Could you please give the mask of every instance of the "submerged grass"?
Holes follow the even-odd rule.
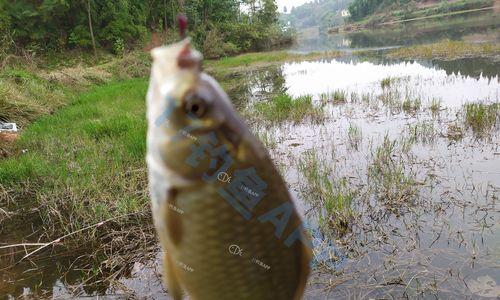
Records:
[[[425,144],[429,144],[435,141],[438,135],[437,131],[432,121],[424,121],[416,123],[415,125],[409,125],[408,130],[410,142],[419,142]]]
[[[294,98],[287,94],[281,94],[276,96],[270,101],[256,103],[252,108],[257,115],[265,120],[281,122],[286,120],[291,121],[298,122],[306,118],[309,118],[314,121],[319,121],[324,117],[322,107],[317,106],[313,103],[311,95],[306,95]]]
[[[461,41],[444,40],[440,42],[432,44],[419,45],[392,50],[386,55],[390,58],[417,58],[434,59],[438,58],[443,59],[448,59],[448,60],[467,57],[496,57],[500,56],[500,44],[477,44]]]
[[[310,198],[321,206],[319,220],[321,226],[335,231],[338,236],[343,236],[350,230],[351,220],[354,215],[354,211],[352,207],[352,203],[356,195],[355,190],[351,188],[345,178],[334,178],[333,171],[325,161],[321,161],[315,151],[307,151],[299,161],[299,170],[304,176],[312,193],[307,193]]]
[[[471,128],[473,132],[476,136],[484,136],[488,134],[493,128],[497,126],[500,119],[500,103],[493,103],[489,104],[483,103],[469,103],[464,105],[464,121],[467,128]]]
[[[403,101],[402,106],[403,111],[410,114],[414,114],[418,112],[420,110],[421,106],[421,101],[419,98],[415,98],[413,99],[408,97]]]
[[[382,144],[375,149],[373,153],[373,160],[368,170],[368,175],[369,181],[374,189],[375,197],[390,210],[397,213],[401,207],[410,204],[417,192],[415,185],[415,181],[412,174],[406,169],[405,164],[406,164],[397,152],[402,150],[397,147],[397,140],[391,140],[386,134]]]
[[[381,80],[381,87],[382,89],[389,88],[394,81],[394,78],[390,77],[388,77]]]
[[[321,93],[319,97],[322,103],[326,104],[326,103],[330,102],[334,104],[337,104],[346,103],[348,98],[348,94],[346,90],[337,89],[336,91],[330,92]]]
[[[363,136],[362,135],[362,128],[354,124],[350,124],[348,128],[347,136],[348,142],[348,144],[352,149],[359,150],[360,144],[361,146]]]
[[[431,111],[433,116],[437,116],[439,113],[441,109],[442,104],[442,100],[437,98],[433,98],[431,102],[430,107],[429,107]]]

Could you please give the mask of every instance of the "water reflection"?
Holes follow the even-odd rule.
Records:
[[[500,69],[500,62],[485,58],[465,58],[459,59],[446,61],[440,60],[435,60],[431,63],[438,68],[445,70],[447,75],[458,74],[474,77],[474,78],[487,77],[489,78],[496,77],[498,78],[498,74]]]
[[[474,12],[461,15],[445,17],[437,19],[430,19],[389,26],[385,25],[381,28],[373,30],[348,33],[328,34],[309,37],[299,40],[292,50],[304,52],[321,51],[336,49],[342,50],[371,49],[376,48],[380,49],[398,46],[406,46],[424,43],[435,42],[444,39],[460,40],[464,39],[482,42],[482,41],[499,42],[500,38],[498,31],[500,28],[500,22],[497,14],[491,10],[487,12]]]
[[[278,79],[289,93],[296,96],[306,94],[316,95],[337,89],[370,94],[370,101],[346,101],[347,103],[326,105],[325,113],[328,117],[322,125],[307,122],[257,126],[256,131],[272,133],[280,142],[272,152],[275,161],[286,161],[288,168],[284,173],[287,183],[291,186],[306,219],[313,224],[318,218],[315,212],[324,209],[314,201],[314,197],[322,197],[322,193],[309,189],[307,180],[295,166],[289,166],[289,161],[299,161],[307,151],[315,151],[321,159],[318,165],[333,165],[331,173],[319,175],[331,182],[347,178],[350,190],[358,191],[352,206],[359,215],[359,221],[354,221],[350,232],[344,237],[317,234],[319,227],[312,228],[312,235],[326,243],[314,245],[319,249],[315,261],[320,268],[314,279],[315,285],[331,290],[331,295],[309,289],[307,298],[359,298],[352,295],[376,298],[413,298],[419,296],[423,298],[477,298],[482,292],[468,287],[484,277],[499,278],[498,255],[499,236],[495,233],[498,226],[498,192],[500,188],[500,164],[498,130],[492,132],[488,139],[478,140],[472,137],[470,130],[460,142],[451,142],[445,135],[448,125],[463,122],[462,105],[467,102],[498,102],[500,92],[499,71],[486,75],[476,70],[482,64],[481,60],[463,63],[459,60],[441,65],[435,61],[388,61],[381,59],[367,61],[354,57],[349,58],[285,64],[272,74],[285,77]],[[389,150],[390,161],[395,162],[402,158],[401,165],[393,165],[411,179],[416,192],[410,201],[401,201],[394,207],[384,201],[390,196],[377,194],[373,188],[369,171],[374,162],[374,153],[380,153],[380,146],[386,138],[403,148],[408,138],[408,129],[423,122],[432,125],[433,140],[427,143],[414,141],[405,149]],[[403,101],[408,96],[422,98],[422,108],[413,113],[403,111],[387,114],[379,98],[390,88],[382,89],[381,80],[389,77],[402,79],[391,83],[390,91],[398,90],[396,101]],[[361,130],[363,139],[358,150],[350,149],[346,141],[349,129],[354,122]],[[431,114],[428,101],[438,97],[442,102],[442,110],[436,117]],[[396,194],[405,192],[398,184],[392,191]],[[475,67],[470,69],[459,68],[470,62]],[[258,95],[259,86],[248,88]],[[335,230],[321,228],[322,233]],[[493,282],[493,287],[498,289],[498,282]]]
[[[356,56],[352,56],[347,58],[295,63],[286,63],[281,66],[273,66],[260,70],[230,76],[237,76],[240,80],[237,88],[228,92],[238,107],[256,101],[266,101],[271,96],[285,91],[294,96],[309,94],[317,96],[322,93],[343,89],[349,92],[366,93],[374,93],[381,89],[380,82],[387,78],[396,78],[405,79],[404,83],[409,91],[414,89],[426,91],[425,95],[417,92],[413,96],[421,97],[425,100],[440,99],[447,107],[460,107],[464,102],[493,101],[499,99],[500,85],[498,74],[500,63],[485,59],[459,59],[451,61],[428,60],[410,61],[391,61],[379,58],[368,62]]]

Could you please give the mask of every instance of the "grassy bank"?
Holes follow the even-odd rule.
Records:
[[[210,71],[221,71],[229,69],[232,71],[239,68],[239,69],[253,67],[259,67],[277,63],[298,61],[333,58],[341,56],[342,53],[337,51],[325,52],[314,52],[305,54],[299,53],[293,53],[286,51],[275,51],[271,52],[249,53],[232,57],[228,57],[217,60],[212,60],[205,63],[206,68]]]
[[[93,87],[105,84],[114,81],[147,76],[149,69],[148,54],[136,52],[119,59],[115,58],[108,59],[95,66],[90,66],[80,61],[78,64],[57,69],[46,69],[41,67],[44,61],[21,64],[15,61],[0,71],[0,121],[7,122],[15,122],[22,131],[31,123],[43,116],[53,114],[62,107],[70,103],[78,94],[88,90]],[[13,150],[10,144],[0,141],[0,156],[11,155]]]
[[[477,44],[460,41],[454,41],[446,40],[441,42],[431,44],[411,46],[397,49],[389,51],[387,55],[390,58],[413,58],[436,59],[444,59],[448,60],[469,57],[487,57],[497,59],[500,57],[500,44]]]
[[[121,58],[109,58],[97,65],[91,66],[80,60],[75,64],[54,69],[43,68],[45,60],[24,64],[14,63],[5,67],[0,73],[0,121],[10,121],[18,123],[22,128],[41,116],[54,113],[58,109],[68,103],[77,94],[85,91],[94,86],[104,84],[112,81],[147,76],[149,68],[149,62],[148,55],[144,53],[134,53]]]
[[[54,115],[43,117],[25,130],[16,146],[22,149],[27,149],[28,153],[0,161],[0,183],[12,195],[33,194],[37,205],[45,207],[41,211],[47,223],[57,222],[63,231],[70,232],[114,216],[142,210],[146,201],[145,188],[146,184],[144,163],[145,145],[144,95],[146,91],[146,80],[131,80],[120,83],[113,83],[93,90],[81,96],[71,105]]]
[[[0,161],[0,229],[1,243],[14,244],[24,241],[31,242],[49,242],[69,234],[68,238],[61,239],[55,248],[51,245],[41,252],[31,257],[30,261],[42,261],[58,252],[75,251],[81,253],[74,267],[87,274],[84,278],[89,283],[126,272],[127,262],[145,259],[157,246],[150,218],[149,201],[147,190],[147,173],[144,161],[146,145],[146,127],[144,97],[147,87],[146,79],[132,79],[91,88],[88,92],[76,97],[69,105],[52,115],[43,116],[24,130],[15,145],[15,149],[26,149],[25,153],[16,150],[16,155]],[[14,268],[7,260],[0,264],[0,268]],[[27,246],[26,251],[33,251],[39,246]],[[22,256],[12,256],[13,262],[18,261]],[[31,229],[32,222],[40,225],[35,229]]]

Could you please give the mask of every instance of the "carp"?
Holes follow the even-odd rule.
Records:
[[[213,78],[202,71],[202,55],[192,47],[188,38],[176,44],[152,49],[153,61],[147,98],[148,133],[147,138],[147,160],[153,219],[163,252],[163,278],[173,299],[182,299],[185,291],[191,299],[262,299],[285,300],[302,298],[310,271],[311,243],[284,182],[263,145],[251,132],[233,107],[227,95]]]

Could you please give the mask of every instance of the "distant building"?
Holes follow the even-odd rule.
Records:
[[[345,9],[341,11],[341,16],[344,17],[349,17],[351,16],[350,12],[346,9]]]

